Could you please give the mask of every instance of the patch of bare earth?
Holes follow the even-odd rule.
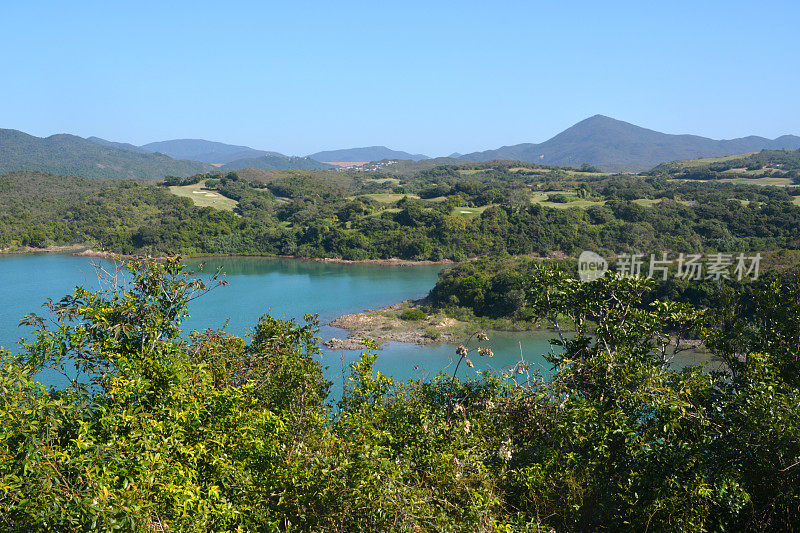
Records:
[[[418,303],[410,300],[376,310],[367,310],[361,313],[344,315],[332,321],[329,325],[347,330],[349,334],[347,339],[333,338],[323,343],[326,348],[338,350],[357,350],[363,347],[361,339],[368,338],[382,343],[390,341],[423,344],[453,342],[457,340],[459,327],[465,325],[455,319],[428,314],[424,320],[402,320],[400,315],[405,309],[419,308]]]

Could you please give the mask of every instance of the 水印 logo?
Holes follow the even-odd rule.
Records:
[[[603,257],[596,253],[591,251],[583,251],[578,258],[578,273],[581,281],[590,282],[602,277],[608,269],[608,263]]]

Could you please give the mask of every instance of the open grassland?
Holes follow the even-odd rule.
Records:
[[[479,207],[457,207],[453,209],[452,214],[457,215],[463,216],[467,218],[471,218],[476,217],[483,213],[487,208],[491,207],[491,205],[486,205]]]
[[[383,193],[371,193],[360,195],[380,203],[391,204],[396,202],[400,200],[405,197],[417,199],[420,197],[412,194]]]
[[[458,172],[463,175],[472,175],[484,172],[486,172],[486,169],[459,169]]]
[[[653,199],[642,198],[633,200],[633,203],[646,207],[651,207],[660,204],[664,200],[663,198]],[[677,203],[688,206],[696,205],[696,201],[686,200],[676,200]]]
[[[787,187],[792,185],[792,179],[789,178],[777,177],[747,178],[724,178],[715,181],[738,184],[753,185],[772,186]]]
[[[793,185],[793,180],[789,178],[779,177],[746,178],[742,177],[737,177],[735,178],[724,178],[712,180],[698,180],[672,179],[669,181],[698,182],[731,183],[741,185],[772,186],[788,187]]]
[[[184,186],[173,186],[169,187],[170,192],[178,196],[189,198],[199,207],[210,207],[221,210],[232,211],[236,208],[239,202],[221,195],[217,192],[205,188],[203,182]]]
[[[550,194],[560,194],[565,196],[574,197],[574,192],[568,191],[552,191],[547,193],[533,193],[530,199],[531,203],[553,208],[561,209],[576,208],[585,209],[592,206],[600,206],[605,204],[605,201],[602,201],[594,199],[576,199],[565,203],[553,202],[549,201],[548,198]]]
[[[684,167],[695,167],[702,166],[714,163],[724,162],[732,160],[741,159],[757,153],[756,151],[743,154],[738,154],[727,156],[712,158],[702,158],[690,160],[684,160],[675,162]]]
[[[373,183],[380,184],[386,184],[399,185],[400,181],[398,178],[368,178],[363,181],[367,184]]]
[[[387,204],[392,204],[406,197],[410,199],[420,199],[419,195],[409,194],[385,193],[370,193],[368,194],[359,195],[362,197],[368,198],[377,202]],[[447,200],[444,196],[422,200],[426,202],[437,203]],[[354,195],[351,199],[356,198]]]

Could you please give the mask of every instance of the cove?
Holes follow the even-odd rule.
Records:
[[[411,298],[423,298],[436,282],[441,265],[393,266],[370,264],[344,264],[285,259],[242,257],[216,257],[204,260],[203,277],[223,266],[229,285],[216,289],[191,303],[190,316],[182,325],[185,333],[193,329],[222,328],[232,334],[245,336],[263,314],[300,321],[305,313],[317,313],[320,319],[322,340],[346,336],[346,332],[326,324],[341,315],[384,306]],[[79,285],[91,290],[99,289],[97,273],[92,264],[99,260],[58,254],[0,256],[0,344],[13,353],[19,351],[18,339],[30,335],[30,329],[17,327],[21,318],[31,312],[43,313],[41,306],[47,298],[58,300]],[[446,344],[421,346],[404,343],[388,343],[379,351],[376,369],[401,381],[413,378],[429,378],[442,371],[452,375],[456,360],[454,345]],[[474,369],[462,364],[458,372],[462,378],[474,377],[479,370],[499,370],[519,361],[521,352],[532,368],[548,375],[549,369],[542,355],[549,350],[549,333],[494,333],[487,344],[494,350],[495,357],[490,359],[471,355]],[[326,375],[333,383],[332,397],[339,396],[351,362],[358,358],[359,352],[323,350],[322,364]],[[41,378],[46,385],[58,385],[64,378],[56,374],[44,374]],[[679,365],[703,363],[703,359],[691,356],[675,363]],[[188,260],[189,269],[198,270],[201,260]]]

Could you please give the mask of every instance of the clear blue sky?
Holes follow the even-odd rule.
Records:
[[[168,2],[27,2],[4,2],[0,51],[0,127],[18,129],[41,136],[65,132],[139,144],[173,138],[201,138],[302,155],[325,149],[377,145],[434,155],[473,151],[523,142],[541,142],[579,120],[600,113],[668,133],[693,133],[721,139],[754,134],[772,138],[785,133],[800,134],[800,2],[791,1],[549,2],[347,2]]]

